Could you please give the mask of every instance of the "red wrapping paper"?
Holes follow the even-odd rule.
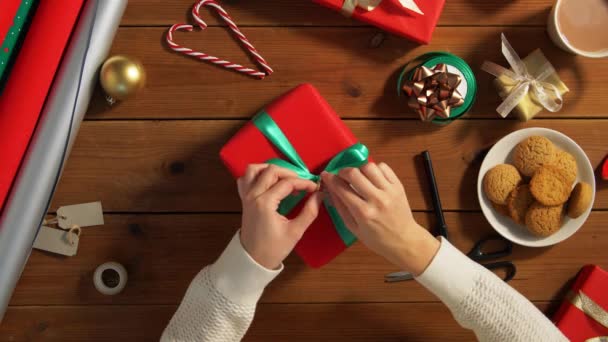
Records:
[[[398,0],[383,0],[378,7],[370,11],[365,10],[357,7],[353,13],[351,18],[376,26],[394,34],[401,36],[422,44],[427,44],[431,41],[432,34],[438,21],[445,2],[445,0],[415,0],[417,5],[424,14],[422,15],[403,7]],[[344,0],[313,0],[313,1],[336,11],[342,11]]]
[[[601,336],[608,336],[608,329],[576,307],[567,299],[566,299],[554,317],[554,321],[556,325],[562,332],[567,337],[573,342],[584,341],[591,338]],[[606,311],[608,312],[608,273],[599,267],[594,265],[587,265],[580,271],[574,284],[571,290],[574,293],[581,291]]]
[[[267,112],[282,130],[312,173],[319,174],[334,156],[359,141],[312,85],[302,84],[277,99],[265,108]],[[263,163],[272,158],[282,158],[284,157],[250,121],[221,149],[220,156],[224,163],[235,178],[243,176],[248,165],[254,163]],[[346,249],[326,210],[323,207],[318,217],[308,229],[295,248],[296,253],[311,267],[322,267]],[[291,217],[297,215],[304,201],[290,214]]]
[[[0,42],[3,40],[13,22],[13,19],[18,9],[21,2],[20,0],[0,0]]]
[[[30,140],[34,130],[60,61],[78,16],[84,0],[56,1],[41,1],[35,14],[28,32],[0,98],[0,126],[2,130],[0,137],[0,202],[0,211],[4,205],[7,196]]]

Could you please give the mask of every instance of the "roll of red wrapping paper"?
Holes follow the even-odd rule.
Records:
[[[62,58],[28,148],[0,217],[0,321],[30,253],[32,245],[46,213],[58,180],[88,106],[90,98],[97,83],[99,69],[106,59],[128,0],[85,0],[80,14]]]
[[[83,0],[72,0],[68,1],[42,1],[39,5],[19,54],[0,98],[0,126],[2,130],[0,138],[0,209],[2,209],[34,130],[57,69],[83,4]]]

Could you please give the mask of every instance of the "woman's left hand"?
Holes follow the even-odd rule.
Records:
[[[241,243],[250,256],[261,265],[269,269],[277,269],[293,249],[311,223],[316,219],[322,200],[322,194],[316,191],[318,186],[314,182],[298,178],[296,174],[290,170],[273,165],[263,164],[253,164],[248,167],[245,175],[237,180],[239,195],[242,201],[243,213],[241,232]],[[277,212],[280,202],[290,194],[301,191],[314,192],[309,198],[298,216],[290,220]]]

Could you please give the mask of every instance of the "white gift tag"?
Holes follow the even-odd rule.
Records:
[[[33,248],[67,256],[74,256],[77,252],[79,242],[79,238],[77,234],[73,232],[42,226],[39,231],[34,243]],[[71,234],[71,237],[67,236]]]
[[[95,226],[104,224],[103,213],[101,202],[97,202],[79,204],[60,207],[57,211],[58,226],[64,229],[70,229],[73,225],[77,225],[80,227]]]

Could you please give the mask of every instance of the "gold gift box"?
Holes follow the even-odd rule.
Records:
[[[523,121],[527,121],[531,119],[543,109],[534,98],[534,97],[531,90],[525,95],[514,109],[518,116]],[[540,49],[536,49],[522,60],[531,76],[539,75],[542,71],[543,66],[549,62]],[[504,75],[503,75],[495,79],[494,83],[501,98],[505,99],[513,88],[518,82]],[[569,91],[567,87],[561,80],[556,72],[554,72],[544,79],[543,81],[554,85],[562,95]]]

